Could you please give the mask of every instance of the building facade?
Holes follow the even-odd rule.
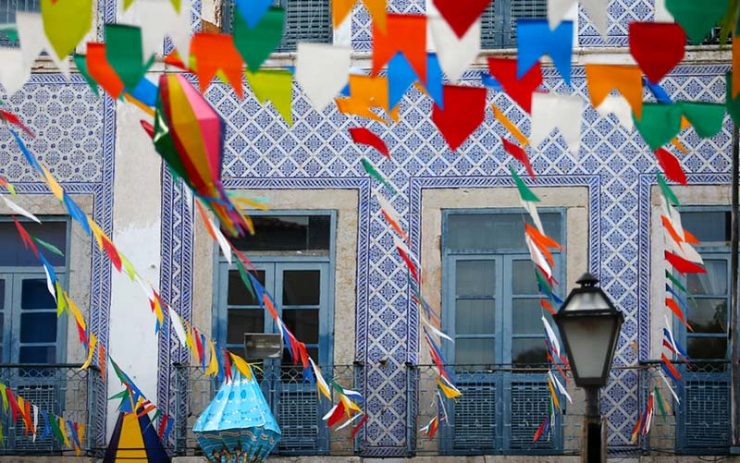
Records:
[[[533,435],[548,412],[549,395],[542,370],[533,367],[546,362],[532,267],[523,238],[524,216],[500,139],[505,130],[488,111],[484,123],[456,153],[450,150],[430,119],[433,101],[414,88],[401,100],[399,122],[388,125],[343,115],[332,107],[318,114],[296,84],[293,96],[294,126],[288,127],[271,105],[260,105],[250,91],[240,100],[228,85],[214,81],[205,95],[227,122],[222,180],[229,191],[266,199],[271,210],[253,213],[259,234],[236,243],[252,258],[262,283],[278,300],[282,317],[331,379],[363,393],[368,420],[353,440],[348,430],[329,432],[320,419],[329,408],[285,361],[265,366],[264,388],[284,432],[281,454],[380,457],[498,455],[573,455],[579,447],[582,396],[569,385],[574,398],[546,436],[533,443]],[[588,107],[583,116],[581,149],[575,157],[557,132],[529,152],[537,178],[525,181],[539,197],[545,229],[564,246],[555,256],[560,296],[565,296],[581,273],[590,271],[626,317],[611,378],[600,399],[608,421],[610,452],[622,455],[671,453],[693,455],[730,453],[730,374],[728,366],[729,230],[731,123],[715,138],[701,139],[689,128],[680,138],[688,151],[680,157],[689,185],[676,187],[685,227],[700,238],[708,275],[684,281],[694,295],[689,316],[694,332],[673,323],[673,330],[696,364],[683,367],[683,381],[675,387],[680,402],[672,401],[658,374],[665,310],[665,268],[656,159],[638,133]],[[138,122],[146,116],[134,107],[93,93],[79,74],[62,75],[42,59],[22,91],[1,99],[36,135],[28,146],[183,318],[208,332],[222,345],[239,351],[244,332],[272,332],[273,326],[208,235],[188,193],[167,171]],[[152,401],[177,420],[166,444],[176,456],[196,453],[190,427],[213,393],[213,387],[168,330],[156,333],[146,297],[97,250],[35,175],[6,130],[0,130],[0,175],[16,186],[18,204],[45,219],[36,233],[66,252],[54,265],[112,356]],[[121,389],[109,371],[105,384],[90,370],[83,374],[71,366],[85,360],[71,321],[56,319],[54,303],[37,295],[45,289],[43,269],[24,254],[6,209],[0,209],[0,234],[8,244],[0,254],[0,305],[3,323],[2,362],[7,384],[88,424],[89,450],[103,447],[117,412],[105,399]],[[410,248],[420,259],[424,277],[423,296],[441,316],[443,330],[456,340],[444,351],[464,396],[445,408],[448,419],[432,440],[418,433],[436,411],[431,359],[420,337],[420,321],[405,269],[394,249],[393,232],[383,219],[375,195],[383,187],[364,173],[361,157],[368,156],[399,192],[389,197],[410,237]],[[631,63],[626,29],[631,21],[651,20],[657,14],[652,0],[609,1],[609,35],[600,37],[582,10],[572,11],[578,35],[570,90],[551,66],[544,65],[544,89],[586,95],[585,62]],[[342,26],[332,32],[328,1],[282,0],[288,11],[287,37],[268,65],[292,66],[296,39],[352,45],[355,68],[369,70],[370,17],[360,5]],[[724,102],[729,52],[711,45],[689,48],[685,61],[660,82],[673,100]],[[464,83],[479,85],[486,57],[513,55],[515,18],[547,16],[545,0],[497,0],[484,15],[481,58],[464,76]],[[192,0],[193,28],[227,28],[233,6],[213,0]],[[633,437],[633,430],[654,387],[661,388],[670,407],[648,435]],[[351,140],[347,128],[368,127],[387,142],[392,159],[374,158]],[[4,453],[59,452],[52,442],[32,443],[9,423]],[[530,118],[502,92],[489,90],[488,98],[527,134]],[[98,2],[95,33],[102,37],[102,23],[115,21],[119,6],[115,0]],[[390,0],[390,12],[425,13],[434,7],[422,0]],[[16,8],[38,9],[38,2],[10,2],[7,23]]]

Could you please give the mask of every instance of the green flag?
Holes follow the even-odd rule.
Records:
[[[645,141],[653,151],[668,143],[680,132],[681,124],[682,109],[681,105],[675,104],[644,103],[641,119],[637,119],[633,113],[633,118],[637,129]]]
[[[663,418],[665,418],[667,414],[665,409],[664,406],[663,400],[659,390],[656,386],[654,389],[655,395],[655,401],[657,402],[658,406],[659,409]]]
[[[124,84],[126,89],[133,90],[143,77],[149,67],[153,62],[154,56],[150,57],[146,64],[144,61],[141,28],[134,26],[115,24],[106,24],[104,28],[106,59]]]
[[[376,169],[368,159],[362,158],[361,162],[366,172],[372,177],[382,184],[387,188],[395,195],[398,191],[386,180],[380,172],[376,170]]]
[[[513,168],[510,167],[510,171],[517,188],[519,192],[520,196],[523,201],[534,202],[539,202],[540,200],[526,185]]]
[[[285,12],[282,8],[271,7],[263,16],[258,24],[253,28],[249,28],[241,14],[233,14],[233,37],[235,46],[252,72],[258,71],[262,64],[278,46],[282,40]]]
[[[58,248],[52,244],[40,239],[40,238],[34,236],[33,239],[36,243],[40,245],[52,253],[62,257],[64,256],[63,252]]]
[[[669,204],[679,206],[680,203],[674,193],[661,174],[657,172],[657,180],[663,195]]]
[[[697,133],[702,138],[707,138],[712,137],[719,133],[722,129],[725,111],[725,105],[701,102],[687,102],[680,102],[684,115],[692,125]]]
[[[665,0],[665,6],[675,20],[685,31],[691,43],[698,45],[702,43],[708,34],[723,17],[729,5],[729,0],[712,0],[708,1],[688,0]]]
[[[726,94],[726,107],[734,123],[740,125],[740,95],[734,99],[732,96],[732,73],[726,73],[726,85],[727,89]]]
[[[98,87],[97,83],[90,75],[87,68],[86,57],[87,56],[75,54],[74,57],[75,64],[78,70],[92,90],[96,96],[99,96]]]

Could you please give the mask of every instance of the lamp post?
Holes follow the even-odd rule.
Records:
[[[602,439],[602,423],[599,407],[599,389],[606,384],[624,317],[602,290],[595,285],[600,281],[589,273],[584,273],[577,282],[581,286],[572,290],[554,318],[562,338],[576,385],[584,389],[586,394],[586,411],[584,421],[584,440],[582,444],[582,463],[604,463],[606,459],[605,439]]]

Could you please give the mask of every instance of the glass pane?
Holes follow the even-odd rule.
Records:
[[[495,334],[495,301],[490,299],[488,300],[459,300],[456,302],[455,321],[455,325],[456,335],[481,334]]]
[[[446,245],[449,250],[475,250],[526,249],[524,238],[524,222],[530,222],[529,216],[522,213],[480,214],[449,214],[447,221],[447,230]],[[540,214],[546,234],[557,241],[561,242],[561,215],[556,213],[544,213]]]
[[[55,309],[57,305],[53,297],[47,289],[47,283],[45,279],[26,279],[22,281],[22,286],[21,307],[26,310],[49,309]]]
[[[543,311],[540,305],[539,299],[520,299],[512,299],[512,304],[513,334],[518,335],[532,334],[541,335],[544,333],[544,327],[541,319]],[[550,324],[554,327],[554,323],[549,313],[544,312],[546,318]]]
[[[727,299],[698,299],[689,303],[688,320],[689,324],[693,327],[695,333],[727,333]]]
[[[242,280],[238,271],[236,270],[230,270],[228,280],[228,295],[227,299],[229,305],[260,305],[256,298],[256,291],[252,287],[253,295]],[[264,286],[265,282],[265,272],[261,270],[258,271],[256,276],[258,281]]]
[[[723,260],[704,260],[706,273],[700,274],[696,274],[692,273],[687,275],[687,289],[693,295],[723,295],[727,294],[727,261]]]
[[[458,338],[455,342],[455,363],[458,365],[489,365],[495,363],[495,341],[493,338],[487,339],[462,339]]]
[[[5,298],[5,281],[4,279],[0,279],[0,310],[4,310]]]
[[[54,312],[21,313],[21,320],[20,341],[24,343],[55,342],[57,337],[57,318]]]
[[[456,266],[455,282],[457,296],[491,296],[495,295],[495,261],[483,261],[457,261]]]
[[[722,211],[713,212],[705,211],[683,211],[681,214],[681,222],[684,228],[690,232],[701,242],[729,242],[731,227],[730,213]]]
[[[237,248],[248,252],[261,251],[329,251],[331,222],[330,216],[252,216],[256,231],[254,235],[248,234],[232,241]]]
[[[521,338],[519,339],[512,339],[512,364],[522,365],[523,364],[545,364],[547,361],[547,352],[544,338]]]
[[[232,344],[244,344],[244,333],[260,333],[264,332],[264,309],[228,309],[227,334],[227,343]]]
[[[320,302],[320,270],[285,270],[283,273],[283,306],[297,305],[301,306],[312,305],[318,305]]]
[[[285,324],[291,332],[295,335],[298,340],[307,344],[318,344],[319,340],[319,309],[297,309],[290,310],[284,309],[282,313],[282,317]]]
[[[518,260],[512,262],[512,277],[513,293],[516,295],[530,295],[539,293],[534,264],[529,260]]]
[[[0,222],[0,266],[17,266],[24,267],[41,265],[32,251],[26,249],[13,222]],[[23,226],[29,234],[54,245],[64,253],[66,249],[66,237],[67,223],[60,221],[47,221],[42,224],[31,222],[22,222]],[[65,266],[65,258],[50,252],[44,252],[45,256],[52,266]]]
[[[56,363],[56,346],[23,346],[20,348],[19,361],[21,363]]]
[[[690,359],[725,359],[727,354],[727,339],[718,337],[701,338],[695,337],[690,337],[688,340],[687,353]]]

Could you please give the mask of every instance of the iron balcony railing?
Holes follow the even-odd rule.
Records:
[[[354,455],[358,450],[355,440],[350,438],[351,426],[338,432],[328,430],[322,418],[331,406],[328,401],[319,399],[316,387],[304,380],[301,369],[296,367],[268,366],[253,370],[280,426],[282,434],[277,453],[284,455],[318,455],[322,454],[343,455]],[[174,446],[172,450],[175,455],[199,455],[200,451],[192,431],[196,419],[212,400],[220,385],[218,381],[205,375],[203,368],[175,364],[176,374],[175,394],[182,399],[175,413]],[[362,368],[358,365],[321,366],[323,377],[330,383],[334,381],[346,388],[360,391]]]
[[[49,415],[56,415],[72,422],[84,425],[86,430],[81,443],[83,453],[87,455],[98,455],[105,445],[105,437],[102,432],[104,424],[104,410],[99,410],[100,406],[105,406],[105,390],[99,371],[94,366],[82,371],[79,364],[0,364],[0,382],[12,391],[14,396],[21,397]],[[31,433],[26,433],[22,420],[13,422],[10,410],[3,410],[1,420],[4,435],[0,455],[76,455],[73,450],[65,447],[52,436],[42,437],[43,431],[38,429],[35,441]]]

